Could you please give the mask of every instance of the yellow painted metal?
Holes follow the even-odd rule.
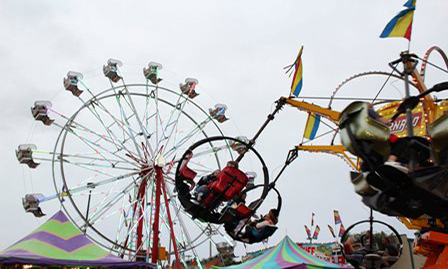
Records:
[[[308,112],[312,112],[328,119],[336,123],[339,121],[340,116],[340,112],[329,109],[316,105],[301,101],[289,98],[283,97],[280,99],[286,102],[284,103],[286,103],[301,110]]]
[[[347,150],[344,146],[340,145],[309,145],[307,146],[299,145],[295,147],[298,150],[312,152],[322,152],[339,155],[345,159],[352,167],[353,169],[358,170],[358,166],[357,165],[347,154]]]

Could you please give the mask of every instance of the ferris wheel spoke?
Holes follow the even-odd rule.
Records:
[[[133,181],[124,189],[113,196],[112,195],[107,203],[102,201],[102,205],[94,207],[93,212],[92,210],[93,215],[91,217],[89,221],[89,225],[94,225],[99,218],[101,217],[125,195],[131,190],[135,183],[135,181]]]
[[[95,159],[88,163],[84,162],[75,161],[71,161],[67,158],[63,158],[62,161],[59,157],[57,161],[56,159],[55,162],[62,162],[80,167],[86,169],[100,173],[108,176],[112,176],[112,175],[93,168],[87,168],[90,167],[96,167],[100,169],[102,168],[106,168],[122,170],[131,171],[139,171],[139,169],[135,168],[125,167],[119,166],[115,163],[111,165],[107,164],[108,165],[94,163],[94,162],[99,159]],[[34,158],[37,160],[41,160],[52,161],[52,159]]]
[[[93,109],[96,113],[97,118],[105,129],[109,136],[112,141],[114,141],[113,137],[112,139],[112,135],[114,136],[116,141],[120,141],[110,129],[115,123],[118,127],[122,129],[123,133],[123,137],[125,137],[125,132],[130,138],[132,135],[126,131],[122,125],[124,124],[123,121],[123,117],[121,121],[123,123],[121,124],[120,125],[120,121],[109,112],[105,106],[105,105],[100,102],[97,98],[83,82],[82,84],[92,96],[93,100],[91,102]],[[102,110],[112,118],[114,122],[110,125],[107,127],[104,123],[99,114],[95,109],[95,105],[102,109]],[[138,155],[133,152],[124,146],[124,142],[119,144],[122,146],[122,149],[125,149],[129,154],[134,155]],[[127,124],[129,120],[129,119],[135,115],[136,114],[133,114],[128,117],[125,117]],[[117,97],[117,94],[115,88],[111,81],[111,85],[114,92]],[[136,147],[138,154],[140,154],[138,145]],[[134,130],[132,130],[128,123],[129,131],[130,132]],[[117,102],[121,110],[121,102]],[[138,132],[133,132],[138,136]],[[121,148],[117,147],[117,151],[121,150],[119,149]],[[93,111],[91,111],[94,115]]]
[[[171,127],[171,131],[166,139],[163,139],[161,142],[165,140],[164,147],[166,147],[169,143],[173,134],[176,134],[175,130],[176,130],[178,125],[179,119],[182,114],[186,104],[187,104],[188,100],[189,99],[184,97],[184,101],[183,102],[179,102],[179,100],[184,96],[180,95],[178,101],[176,105],[173,109],[167,124],[165,125],[164,132],[167,132],[169,127]],[[177,110],[178,112],[178,113],[175,118],[175,121],[171,122],[172,117]]]
[[[208,118],[206,119],[197,125],[188,133],[176,144],[172,147],[166,151],[166,156],[168,157],[179,148],[189,141],[192,138],[196,135],[203,130],[203,129],[207,124],[208,123],[212,121],[210,120],[212,119]]]
[[[64,160],[71,158],[72,158],[76,160],[79,159],[83,160],[98,161],[104,161],[104,159],[102,158],[98,158],[91,155],[95,155],[98,153],[75,154],[71,154],[55,152],[36,149],[37,150],[32,150],[33,154],[40,154],[36,156],[37,158],[41,158],[41,156],[39,155],[48,155],[52,157],[55,155],[59,158],[54,159],[58,163],[61,159],[61,155]],[[127,160],[121,160],[108,158],[109,161],[114,163],[117,164],[128,164],[135,165],[134,163]]]
[[[132,218],[130,220],[127,232],[127,240],[125,240],[126,242],[130,243],[132,243],[128,240],[130,236],[132,242],[132,233],[134,233],[134,230],[138,227],[140,220],[143,220],[148,210],[151,210],[151,207],[147,207],[143,210],[141,206],[141,202],[140,200],[136,200],[132,203],[134,204],[135,202],[136,208],[135,206],[135,211],[133,210]],[[142,211],[144,212],[140,215],[137,215],[136,212],[141,212]],[[146,234],[147,239],[149,235],[150,234]],[[136,218],[135,217],[136,215],[140,217]]]
[[[103,127],[106,131],[113,142],[117,141],[118,143],[116,146],[118,151],[123,149],[132,155],[138,155],[132,151],[125,146],[126,134],[129,138],[133,136],[131,134],[133,131],[136,137],[139,133],[135,131],[128,125],[128,131],[121,125],[124,125],[123,116],[121,121],[112,114],[100,101],[95,101],[96,106],[112,118],[113,122],[107,126],[105,124],[97,110],[96,110],[94,105],[92,109],[96,112],[98,120],[102,123]],[[124,143],[112,132],[110,128],[114,126],[115,125],[123,131],[123,137]],[[126,122],[128,123],[130,119],[135,115],[131,113],[131,115],[125,118]],[[120,147],[117,147],[119,143]],[[100,137],[97,141],[101,139]],[[137,152],[139,149],[137,147]]]
[[[122,128],[123,132],[123,136],[126,133],[127,133],[129,138],[131,138],[137,151],[138,156],[139,156],[141,160],[143,157],[142,153],[141,153],[139,144],[138,143],[135,138],[137,136],[141,133],[136,131],[132,129],[125,112],[123,106],[121,102],[121,97],[122,97],[126,100],[125,96],[121,90],[117,92],[115,87],[111,80],[111,84],[114,94],[115,92],[115,99],[119,107],[120,111],[121,122],[126,123],[126,126],[128,130],[128,132],[125,132],[125,128]],[[135,114],[138,122],[140,119],[136,116],[135,111],[131,114]],[[130,134],[133,133],[135,134],[135,136]],[[110,112],[109,114],[112,116]]]
[[[103,153],[107,153],[112,155],[124,161],[129,163],[127,159],[124,158],[116,153],[109,150],[99,144],[82,137],[82,136],[76,133],[74,129],[68,128],[67,131],[72,134],[83,142],[96,153],[101,156],[103,160],[113,166],[114,165]],[[133,163],[130,163],[137,167],[139,167],[139,166]]]
[[[159,90],[158,85],[157,87],[154,92],[155,92],[154,97],[155,106],[156,110],[156,122],[155,126],[156,132],[156,148],[159,148],[160,141],[159,128],[161,128],[162,136],[163,137],[165,137],[166,136],[164,131],[162,117],[161,119],[159,108],[159,97],[158,99]]]
[[[134,173],[130,173],[105,179],[97,182],[94,182],[90,184],[86,184],[86,186],[74,187],[76,188],[64,190],[66,193],[73,194],[88,190],[90,190],[94,188],[119,181],[139,174],[141,172],[132,172]],[[135,181],[133,180],[130,185],[134,184]]]
[[[145,110],[143,118],[145,125],[146,131],[148,128],[148,124],[149,120],[153,117],[155,117],[156,122],[157,120],[157,112],[153,113],[152,115],[148,116],[150,110],[148,109],[149,107],[150,102],[149,99],[154,99],[155,97],[155,92],[158,88],[158,86],[155,87],[157,88],[150,90],[149,87],[149,81],[147,80],[145,87],[146,92],[145,103]]]
[[[93,141],[96,143],[100,141],[105,141],[110,143],[114,145],[117,149],[117,151],[124,150],[128,150],[119,143],[121,142],[117,139],[112,138],[111,134],[110,127],[106,127],[103,121],[97,111],[93,108],[95,111],[96,117],[99,121],[106,131],[107,135],[103,135],[96,132],[79,123],[73,119],[71,120],[66,116],[50,108],[48,109],[58,115],[62,118],[68,121],[70,121],[71,125],[70,128],[76,128],[76,129],[93,135],[97,137],[97,140]],[[64,128],[59,125],[55,124],[57,126],[61,128]]]
[[[138,112],[135,106],[134,102],[128,89],[124,83],[124,79],[122,79],[124,86],[125,91],[127,96],[129,100],[127,101],[128,105],[131,109],[135,115],[137,121],[139,125],[145,139],[147,149],[148,149],[151,156],[154,157],[154,152],[152,148],[148,138],[149,136],[146,129],[143,125],[141,120],[138,114]],[[125,98],[124,98],[125,100],[127,99]]]

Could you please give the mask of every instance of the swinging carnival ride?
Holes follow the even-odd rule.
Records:
[[[81,107],[69,117],[55,110],[49,101],[36,101],[31,111],[35,120],[60,129],[52,150],[43,150],[32,144],[20,144],[16,152],[18,161],[34,169],[42,162],[48,162],[51,166],[55,190],[54,195],[26,194],[22,201],[26,212],[42,217],[41,203],[57,200],[74,224],[94,241],[122,258],[149,261],[162,265],[173,263],[173,267],[180,268],[187,257],[193,257],[199,265],[197,248],[208,242],[218,245],[223,241],[233,245],[235,241],[251,244],[261,242],[274,234],[282,205],[282,198],[275,186],[285,170],[298,156],[298,152],[327,153],[341,157],[349,164],[351,181],[364,204],[372,209],[369,220],[358,222],[347,229],[341,240],[345,244],[356,225],[367,224],[372,235],[374,225],[385,225],[402,245],[397,232],[391,225],[373,219],[372,210],[399,218],[406,227],[418,231],[414,251],[427,257],[424,268],[446,268],[448,264],[448,170],[448,101],[429,95],[448,89],[448,82],[439,83],[428,89],[425,84],[426,71],[428,64],[448,73],[428,60],[432,52],[438,52],[448,69],[448,58],[440,48],[432,46],[422,58],[407,51],[400,53],[400,58],[390,63],[391,72],[374,71],[357,74],[343,81],[329,97],[299,97],[303,99],[329,99],[328,107],[305,102],[294,96],[280,98],[262,126],[252,138],[226,136],[219,125],[227,121],[225,104],[218,104],[207,110],[196,103],[198,79],[187,78],[178,91],[160,86],[162,64],[152,62],[142,71],[147,83],[127,84],[119,69],[121,61],[110,59],[103,67],[103,73],[110,83],[110,88],[96,94],[87,85],[81,73],[69,72],[63,82],[65,89],[81,102]],[[308,113],[308,120],[318,119],[331,130],[316,136],[313,140],[328,135],[331,139],[327,145],[306,145],[310,140],[301,143],[288,152],[285,163],[274,178],[270,180],[268,169],[262,157],[254,147],[257,139],[280,110],[287,105]],[[372,239],[357,258],[345,253],[346,259],[356,267],[380,268],[382,260],[380,251]],[[260,228],[251,221],[259,212],[268,195],[275,196],[277,204],[261,219],[270,224]],[[398,97],[379,97],[385,94],[392,95],[399,93]],[[404,84],[404,96],[398,82]],[[421,61],[420,72],[416,69]]]

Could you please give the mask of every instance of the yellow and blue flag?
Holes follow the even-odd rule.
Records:
[[[302,70],[302,61],[301,57],[303,49],[303,46],[302,46],[296,59],[295,64],[294,62],[295,71],[292,82],[291,89],[291,95],[298,97],[298,95],[299,95],[303,85]]]
[[[403,5],[406,7],[411,8],[416,6],[416,0],[409,0]]]
[[[381,38],[396,37],[403,37],[409,40],[411,39],[412,26],[413,20],[413,16],[416,6],[416,0],[409,0],[403,5],[408,8],[404,9],[398,14],[388,23],[383,31],[380,36]]]
[[[310,140],[313,140],[315,137],[319,127],[321,116],[313,113],[309,113],[304,134],[304,137]]]

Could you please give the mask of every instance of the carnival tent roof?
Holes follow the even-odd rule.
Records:
[[[299,247],[287,236],[278,244],[278,245],[261,255],[255,258],[238,265],[222,267],[228,269],[242,269],[255,268],[259,269],[266,268],[278,268],[301,269],[315,269],[326,268],[330,269],[337,268],[352,268],[347,266],[341,266],[318,259]]]
[[[147,268],[156,268],[154,264],[142,262],[132,262],[121,259],[112,255],[95,244],[83,234],[79,230],[73,223],[71,223],[63,212],[59,211],[47,221],[31,233],[0,253],[0,264],[21,264],[48,265],[70,267],[86,266],[91,267],[128,268],[144,267]]]

